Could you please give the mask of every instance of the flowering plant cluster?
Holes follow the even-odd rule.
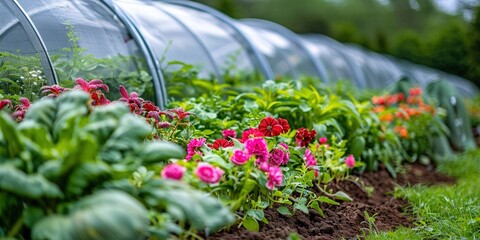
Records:
[[[314,208],[321,212],[320,203],[329,199],[331,204],[334,201],[325,196],[320,197],[309,188],[317,187],[334,179],[345,175],[349,169],[362,165],[357,163],[352,155],[345,156],[345,141],[337,142],[335,138],[330,141],[325,137],[317,138],[316,130],[303,128],[295,130],[291,128],[287,120],[270,116],[262,118],[254,127],[249,127],[238,133],[233,129],[226,129],[221,131],[221,138],[215,139],[207,139],[203,137],[191,139],[187,146],[187,155],[184,160],[177,160],[164,167],[161,172],[162,177],[174,180],[180,180],[188,182],[192,185],[211,192],[221,199],[233,210],[239,212],[239,217],[245,227],[254,230],[258,227],[258,221],[267,221],[263,214],[263,209],[276,203],[286,205],[293,205],[297,209],[308,212],[308,208]],[[289,214],[288,210],[285,206],[281,212]]]
[[[432,137],[443,133],[445,127],[438,120],[438,110],[432,105],[425,103],[422,89],[418,87],[414,87],[409,89],[407,94],[401,93],[389,94],[382,96],[374,96],[371,101],[374,106],[372,111],[376,114],[381,122],[383,132],[391,130],[400,138],[402,145],[408,158],[415,160],[421,156],[433,157],[430,151],[430,143]]]

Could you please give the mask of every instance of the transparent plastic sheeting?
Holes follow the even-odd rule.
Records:
[[[192,31],[196,34],[199,40],[203,42],[212,56],[223,78],[228,77],[229,76],[223,76],[224,72],[231,75],[244,74],[252,75],[259,70],[254,66],[252,56],[249,55],[245,48],[237,39],[235,30],[209,13],[204,12],[189,8],[185,6],[166,4],[162,4],[162,9],[181,21]]]
[[[36,99],[35,95],[39,95],[41,86],[48,83],[44,75],[45,70],[40,59],[39,54],[32,41],[21,22],[4,2],[0,2],[0,94],[7,98],[10,95],[20,95]]]
[[[136,91],[145,98],[153,100],[155,94],[150,72],[145,63],[145,58],[140,52],[139,48],[123,24],[104,4],[96,0],[58,0],[54,1],[44,0],[17,0],[34,23],[47,48],[56,70],[60,85],[72,87],[76,78],[93,79],[101,79],[110,87],[110,93],[106,96],[114,99],[120,96],[118,89],[120,84],[125,86],[130,91]]]
[[[322,77],[320,71],[316,69],[314,59],[310,57],[304,45],[303,46],[297,35],[287,29],[269,21],[256,19],[242,19],[240,24],[245,24],[256,30],[258,37],[263,39],[272,44],[272,47],[266,47],[264,53],[271,65],[276,66],[276,62],[281,62],[285,61],[291,69],[286,72],[292,73],[291,77],[311,76]],[[259,46],[264,46],[263,41],[254,41],[262,44]],[[325,81],[325,79],[320,79],[321,81]],[[282,57],[284,59],[278,59]]]
[[[403,76],[408,76],[423,87],[438,79],[446,79],[456,85],[459,90],[469,96],[478,93],[478,89],[467,80],[425,67],[370,52],[360,47],[345,45],[323,35],[310,35],[299,37],[278,25],[261,20],[233,20],[205,6],[190,4],[186,1],[124,0],[0,0],[0,66],[10,69],[1,74],[20,76],[16,78],[1,76],[2,92],[18,93],[30,89],[46,79],[68,87],[73,85],[74,78],[101,79],[109,85],[111,92],[118,94],[118,85],[125,85],[129,91],[136,91],[145,98],[153,100],[156,94],[165,98],[162,86],[166,84],[168,95],[174,90],[184,97],[187,89],[196,94],[198,86],[203,86],[197,80],[206,79],[214,81],[245,84],[244,79],[249,79],[249,85],[260,85],[263,78],[282,77],[296,79],[305,75],[323,78],[323,82],[334,82],[340,80],[351,80],[358,88],[383,88],[395,82]],[[53,64],[55,72],[51,71]],[[166,82],[158,84],[160,80]]]
[[[314,56],[314,60],[319,62],[319,64],[323,65],[326,71],[326,75],[327,81],[331,82],[335,82],[344,80],[349,81],[355,80],[355,76],[351,67],[344,55],[333,47],[327,45],[313,36],[306,35],[301,38],[303,43],[307,49]]]

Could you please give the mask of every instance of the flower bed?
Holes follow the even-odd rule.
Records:
[[[251,231],[257,231],[279,214],[287,217],[301,213],[328,219],[334,215],[324,211],[342,202],[358,203],[350,194],[332,183],[367,170],[376,170],[383,165],[393,178],[402,169],[404,161],[429,160],[436,156],[428,146],[432,138],[444,134],[445,128],[435,114],[440,111],[422,101],[420,88],[411,89],[408,96],[397,94],[373,97],[372,103],[334,94],[326,90],[310,88],[296,88],[286,83],[267,82],[254,92],[238,93],[226,88],[210,95],[171,103],[170,110],[162,110],[136,93],[129,93],[122,85],[119,89],[122,97],[114,103],[105,97],[108,87],[99,80],[88,81],[77,79],[75,89],[83,93],[56,86],[48,86],[41,88],[48,97],[32,105],[23,97],[14,108],[10,100],[1,100],[0,107],[11,112],[11,118],[2,114],[2,157],[6,158],[0,164],[0,170],[14,172],[0,187],[6,207],[18,210],[16,214],[3,208],[1,232],[9,236],[31,236],[38,239],[48,235],[74,234],[77,228],[68,228],[77,215],[96,198],[111,199],[102,190],[116,190],[115,194],[125,194],[128,204],[134,206],[138,218],[123,224],[125,236],[149,236],[162,239],[172,234],[182,237],[195,236],[197,231],[207,235],[225,226],[240,226]],[[99,231],[107,237],[117,219],[110,218]],[[15,179],[30,187],[23,191],[15,190]],[[87,228],[99,220],[93,217],[79,229]],[[62,229],[50,229],[51,222],[66,226]],[[46,187],[39,192],[34,191],[35,183]],[[176,142],[186,150],[184,155],[181,147],[164,141]],[[45,199],[54,200],[51,205],[45,205]],[[20,211],[29,218],[19,217]]]

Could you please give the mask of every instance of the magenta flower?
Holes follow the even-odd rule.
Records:
[[[186,168],[182,166],[175,163],[171,163],[171,164],[166,165],[161,172],[161,177],[165,179],[181,180],[185,171],[186,171]]]
[[[248,161],[250,157],[251,156],[247,153],[239,149],[235,150],[231,158],[231,160],[234,164],[238,165],[242,165]]]
[[[317,164],[317,162],[311,151],[308,149],[306,149],[303,159],[305,163],[307,168],[310,167],[316,166]]]
[[[351,153],[347,158],[346,156],[345,163],[349,168],[353,168],[355,165],[355,159],[353,155]]]
[[[0,102],[0,110],[1,110],[6,106],[12,107],[12,102],[10,100],[6,99],[2,100]]]
[[[206,140],[205,138],[195,138],[190,141],[187,147],[187,156],[184,158],[187,160],[191,160],[192,157],[196,154],[202,155],[202,153],[200,150],[201,147],[205,144]]]
[[[279,166],[283,164],[285,156],[285,151],[279,148],[276,148],[272,150],[269,155],[269,161],[271,166]]]
[[[268,180],[266,184],[267,188],[268,188],[271,190],[272,190],[277,186],[281,185],[281,184],[283,180],[283,175],[281,169],[278,167],[271,167],[268,172],[267,174]]]
[[[236,138],[237,136],[236,131],[232,129],[225,129],[227,130],[223,130],[222,133],[223,137],[228,140],[233,139],[231,138]]]
[[[262,157],[268,160],[268,156],[269,154],[267,144],[264,138],[252,138],[247,140],[244,144],[246,152],[251,155],[255,155],[258,159],[258,157]]]
[[[290,154],[288,145],[284,143],[280,143],[278,144],[282,150],[283,148],[285,153],[284,158],[282,162],[281,165],[286,165],[290,159]]]
[[[319,138],[319,143],[323,145],[323,144],[327,143],[327,138],[326,137],[323,137]]]
[[[199,179],[204,182],[207,183],[217,183],[222,176],[224,172],[220,168],[216,167],[214,167],[211,165],[207,163],[200,163],[197,168],[195,172]]]

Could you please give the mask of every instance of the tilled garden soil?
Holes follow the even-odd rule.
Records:
[[[393,198],[392,193],[396,186],[423,184],[429,185],[436,184],[451,184],[456,181],[452,178],[436,173],[433,166],[415,164],[406,166],[405,174],[401,174],[394,180],[384,168],[380,171],[365,173],[359,176],[353,175],[349,177],[352,181],[348,180],[330,184],[329,189],[346,192],[353,198],[353,202],[345,202],[338,205],[322,204],[325,217],[320,216],[316,211],[312,210],[307,214],[297,210],[293,216],[286,216],[281,214],[275,209],[266,210],[265,215],[270,224],[260,224],[260,232],[250,232],[245,229],[233,226],[206,239],[287,239],[291,232],[295,232],[304,239],[354,239],[369,232],[369,225],[364,214],[364,210],[371,216],[375,214],[375,225],[377,230],[382,231],[392,230],[400,226],[412,227],[414,219],[405,210],[408,205],[406,201]],[[374,190],[369,196],[367,188],[372,186]]]

